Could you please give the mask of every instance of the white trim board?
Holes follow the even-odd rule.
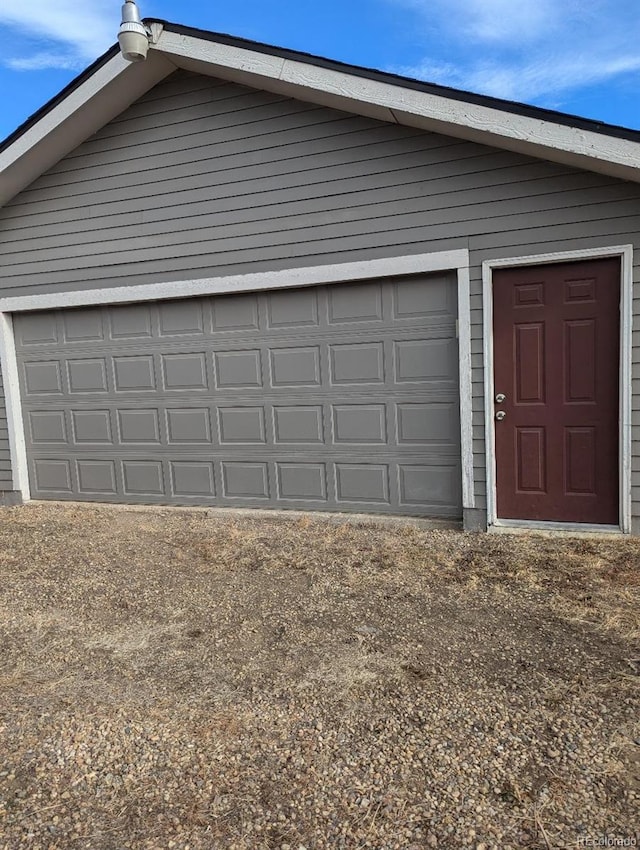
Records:
[[[28,476],[27,457],[18,372],[12,316],[6,313],[0,313],[0,366],[2,370],[4,390],[4,397],[8,429],[12,474],[13,489],[20,492],[24,501],[28,501],[30,497],[30,488]]]
[[[121,303],[262,290],[306,286],[457,269],[469,267],[469,252],[465,249],[452,251],[411,255],[373,260],[294,268],[285,270],[160,283],[25,296],[0,298],[0,312],[26,311],[66,307]]]
[[[532,117],[486,105],[456,99],[378,80],[285,57],[266,53],[248,47],[231,45],[172,31],[169,23],[151,49],[164,53],[179,67],[239,82],[327,106],[430,131],[443,133],[606,174],[620,178],[640,182],[640,143],[586,129],[555,122],[550,118]]]
[[[516,520],[498,520],[488,529],[492,533],[503,533],[558,532],[574,534],[578,533],[588,535],[619,535],[623,533],[620,526],[564,522],[551,522]]]
[[[26,450],[15,346],[13,335],[11,314],[17,312],[173,299],[177,298],[267,290],[396,277],[442,271],[457,272],[459,357],[459,378],[463,509],[473,508],[475,504],[473,470],[470,295],[469,290],[469,252],[466,249],[330,265],[296,268],[279,271],[105,289],[96,289],[6,298],[0,299],[0,362],[5,380],[5,394],[11,439],[10,443],[14,488],[22,493],[23,500],[30,500]]]
[[[489,530],[493,527],[516,527],[577,528],[589,530],[592,526],[572,523],[551,523],[533,524],[529,521],[513,521],[500,519],[497,515],[496,463],[495,450],[493,325],[493,300],[492,277],[493,269],[520,266],[526,266],[612,257],[619,257],[621,261],[620,330],[619,415],[619,494],[620,516],[619,530],[626,534],[631,533],[632,487],[631,469],[632,465],[632,397],[631,374],[632,351],[633,295],[633,245],[625,245],[489,260],[482,263],[483,296],[483,338],[487,508],[487,523]],[[593,530],[599,530],[603,526],[593,526]]]

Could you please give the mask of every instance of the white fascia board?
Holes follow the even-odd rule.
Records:
[[[175,64],[186,70],[210,76],[218,76],[223,79],[249,86],[264,89],[274,93],[306,100],[326,107],[345,109],[380,120],[397,123],[395,116],[389,109],[381,105],[361,100],[337,103],[335,93],[316,87],[303,87],[289,79],[288,66],[295,64],[281,57],[165,31],[154,48],[171,57]],[[294,63],[302,69],[308,67],[303,63]]]
[[[89,77],[0,154],[0,207],[120,113],[176,68],[166,57],[157,53],[150,55],[146,62],[133,65],[125,61],[118,53]]]
[[[165,29],[154,48],[170,57],[180,66],[328,106],[495,146],[640,183],[640,143],[554,122],[412,89],[307,63],[172,32]]]

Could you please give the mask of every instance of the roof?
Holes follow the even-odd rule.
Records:
[[[144,19],[152,32],[151,48],[146,62],[131,64],[122,59],[116,44],[0,144],[0,206],[176,69],[181,68],[394,123],[445,134],[640,183],[640,132],[559,112],[472,93],[218,33],[191,28],[157,19]]]

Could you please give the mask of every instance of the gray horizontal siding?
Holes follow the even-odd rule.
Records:
[[[0,211],[0,292],[11,295],[150,283],[465,248],[471,252],[473,398],[475,470],[478,506],[485,506],[483,406],[481,263],[486,259],[632,243],[640,251],[639,186],[477,144],[397,126],[225,82],[179,72],[164,81],[34,183]],[[640,412],[640,297],[635,301],[634,410]],[[640,483],[634,489],[634,512],[640,517]],[[634,442],[634,464],[640,463],[640,435]],[[640,283],[640,263],[634,270],[634,280]]]

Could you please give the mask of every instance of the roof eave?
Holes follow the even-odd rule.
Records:
[[[63,98],[52,101],[37,119],[27,122],[23,131],[0,152],[0,207],[6,203],[39,176],[90,137],[176,68],[169,58],[160,52],[150,53],[148,60],[135,66],[125,61],[117,51],[111,51],[92,73],[80,76]]]
[[[211,40],[172,29],[171,24],[166,24],[156,46],[179,67],[219,77],[334,108],[494,146],[631,181],[640,182],[640,132],[637,141],[620,134],[600,132],[585,122],[582,127],[552,120],[550,111],[532,109],[532,114],[523,114],[497,107],[495,99],[476,98],[472,101],[455,99],[437,90],[426,91],[400,85],[395,77],[391,83],[378,76],[355,75],[327,63],[313,64],[284,53],[265,53],[240,44],[216,42],[213,50]]]
[[[365,69],[218,34],[195,30],[156,20],[147,20],[153,35],[148,60],[133,65],[123,60],[116,45],[19,128],[0,148],[0,207],[153,87],[178,67],[263,89],[326,106],[429,131],[450,135],[634,182],[640,182],[640,133],[523,105],[513,104]]]

